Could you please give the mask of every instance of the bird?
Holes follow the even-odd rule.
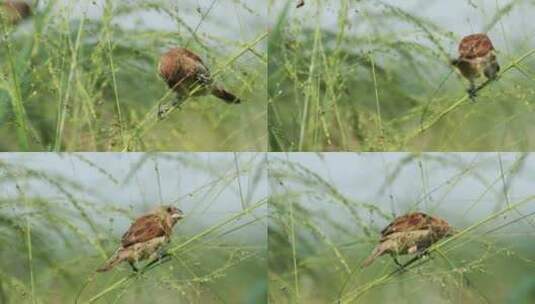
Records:
[[[229,104],[238,104],[242,101],[233,94],[226,90],[220,85],[214,82],[209,69],[198,55],[190,50],[180,47],[174,47],[161,55],[158,66],[159,74],[167,84],[169,88],[173,90],[177,95],[179,101],[190,96],[197,96],[212,95],[224,101]]]
[[[164,257],[162,250],[163,246],[170,242],[170,240],[174,225],[183,217],[183,212],[178,208],[171,206],[160,206],[150,213],[137,218],[131,225],[128,230],[122,237],[120,246],[115,252],[97,272],[105,272],[110,270],[123,261],[127,261],[134,272],[138,271],[136,264],[140,261],[150,259],[149,265],[157,261]]]
[[[459,55],[457,59],[451,60],[451,64],[458,70],[460,74],[470,82],[468,93],[471,99],[475,100],[477,90],[475,84],[476,79],[484,75],[487,79],[492,80],[496,79],[497,75],[500,70],[500,66],[498,62],[495,50],[491,40],[485,33],[478,33],[465,36],[460,43],[458,49]]]
[[[397,258],[398,255],[414,254],[424,254],[431,245],[444,238],[452,235],[453,231],[449,224],[443,219],[425,214],[421,212],[412,212],[396,218],[385,228],[381,232],[381,237],[379,243],[368,257],[360,264],[363,268],[369,266],[376,258],[385,254],[390,254],[398,266],[402,267]]]
[[[16,24],[32,15],[32,11],[30,5],[23,1],[4,1],[0,6],[0,15],[3,15],[6,21],[11,24]]]
[[[296,8],[299,8],[305,5],[305,1],[303,0],[298,0],[298,2],[296,6]]]

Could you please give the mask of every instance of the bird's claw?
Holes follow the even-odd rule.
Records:
[[[159,120],[163,120],[171,110],[176,108],[176,109],[180,110],[182,105],[182,102],[180,101],[175,101],[170,104],[172,105],[161,104],[159,105],[158,110],[158,118]]]
[[[167,253],[162,253],[164,254],[160,254],[153,260],[146,265],[145,268],[148,268],[152,266],[157,263],[162,263],[166,261],[167,259],[171,257],[171,254]]]
[[[137,272],[138,274],[139,270],[134,264],[135,263],[129,262],[130,265],[132,269],[136,274]]]
[[[474,102],[476,101],[477,93],[477,89],[474,87],[470,87],[467,91],[468,94],[470,99]]]
[[[418,259],[424,258],[428,258],[432,256],[430,255],[429,251],[425,250],[420,252],[417,255]]]
[[[398,257],[392,256],[392,258],[394,262],[397,266],[398,267],[398,271],[402,272],[403,270],[404,272],[405,266],[402,264],[401,264],[397,258]]]
[[[167,113],[169,109],[166,105],[160,104],[158,108],[158,119],[161,120],[165,118],[165,114]]]

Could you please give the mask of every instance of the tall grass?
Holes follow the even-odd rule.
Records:
[[[338,1],[308,1],[304,7],[293,10],[295,1],[270,1],[271,34],[269,44],[269,147],[273,151],[517,151],[529,151],[534,144],[531,134],[533,130],[533,105],[535,98],[533,92],[535,64],[535,41],[532,34],[535,28],[529,20],[533,18],[533,1],[518,0],[506,1],[492,1],[488,0],[447,2],[442,1],[408,2],[388,0],[358,1],[342,0]],[[456,75],[448,61],[457,55],[457,44],[463,36],[474,32],[487,32],[494,42],[502,68],[497,81],[487,84],[480,90],[476,103],[471,102],[466,93],[467,82]],[[434,15],[428,16],[427,11],[435,11]],[[437,15],[437,6],[442,13]]]
[[[0,158],[0,248],[0,303],[178,303],[229,303],[229,299],[242,303],[264,303],[267,291],[266,272],[266,194],[264,154],[229,154],[209,155],[194,154],[131,154],[127,156],[115,154],[59,154],[5,155]],[[120,265],[108,273],[95,272],[116,249],[122,234],[134,218],[160,204],[172,204],[184,210],[185,218],[175,226],[172,242],[166,248],[172,259],[145,269],[141,263],[141,272],[135,275],[127,265]],[[54,168],[43,164],[43,160],[61,165]],[[241,189],[244,196],[235,195]]]
[[[317,155],[305,154],[289,154],[271,158],[269,164],[270,172],[269,253],[269,300],[274,303],[524,303],[533,303],[535,255],[532,239],[535,223],[535,195],[529,186],[533,181],[533,156],[518,154],[381,154],[342,154],[330,153]],[[362,269],[360,265],[378,242],[379,232],[392,218],[410,211],[422,211],[445,219],[457,230],[454,236],[438,242],[429,249],[430,255],[411,264],[401,272],[389,256],[380,257],[370,267]],[[400,257],[402,263],[410,261],[411,257]]]
[[[221,3],[214,1],[188,1],[174,2],[158,0],[142,1],[103,1],[91,2],[49,0],[45,1],[34,1],[34,16],[16,27],[1,22],[2,41],[0,47],[0,150],[7,151],[191,151],[243,151],[266,150],[266,81],[265,10],[259,10],[257,4],[240,1]],[[158,57],[168,49],[176,46],[187,47],[199,54],[210,68],[215,78],[244,101],[242,105],[230,106],[211,97],[188,98],[180,108],[174,108],[163,120],[157,117],[158,105],[174,102],[175,96],[157,74]],[[233,10],[233,18],[226,14],[227,10]],[[93,10],[100,11],[102,15],[94,16]]]

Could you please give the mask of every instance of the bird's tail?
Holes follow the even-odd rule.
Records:
[[[211,93],[216,97],[230,104],[237,104],[241,103],[241,100],[233,94],[227,91],[221,87],[216,86],[212,89]]]
[[[378,256],[382,255],[384,250],[383,249],[381,245],[378,245],[367,258],[361,263],[361,267],[364,268],[370,265]]]
[[[110,270],[118,264],[125,260],[126,257],[124,256],[123,251],[120,250],[122,249],[118,249],[106,262],[106,263],[95,271],[100,272],[105,272]]]

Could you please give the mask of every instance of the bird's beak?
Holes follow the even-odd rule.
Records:
[[[175,213],[170,216],[174,219],[181,219],[183,218],[183,214],[181,213]]]

